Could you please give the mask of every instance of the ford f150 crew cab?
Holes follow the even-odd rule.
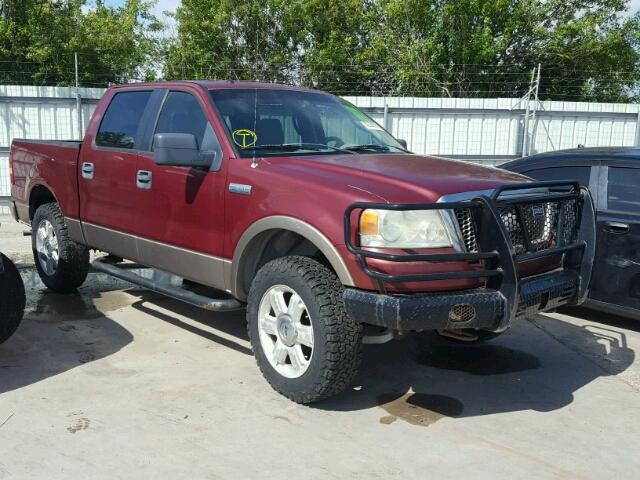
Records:
[[[481,340],[505,331],[517,317],[584,301],[594,252],[594,214],[589,192],[573,182],[534,182],[521,175],[459,161],[415,155],[368,116],[340,98],[319,91],[269,84],[215,81],[135,84],[110,88],[99,103],[82,142],[13,140],[10,162],[14,217],[32,225],[35,264],[45,285],[58,292],[71,291],[83,283],[89,269],[89,248],[109,253],[109,261],[95,260],[93,268],[214,311],[246,308],[250,341],[261,372],[275,389],[295,402],[308,403],[336,394],[351,383],[360,363],[363,338],[387,338],[398,332],[429,330],[453,331]],[[172,274],[188,281],[164,283],[126,268],[126,260]],[[220,295],[204,295],[188,287],[195,283],[220,291]]]

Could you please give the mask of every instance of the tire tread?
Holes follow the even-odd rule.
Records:
[[[36,268],[43,283],[52,290],[61,293],[68,293],[73,291],[83,284],[88,274],[89,268],[89,251],[87,247],[71,240],[63,215],[57,203],[48,203],[42,205],[37,209],[33,219],[33,235],[35,235],[37,227],[41,219],[47,219],[52,223],[58,239],[59,253],[58,269],[54,275],[48,277],[41,268],[35,248],[35,236],[33,240],[33,251]]]
[[[293,274],[298,276],[307,283],[314,294],[320,311],[320,320],[325,324],[326,336],[315,336],[314,342],[324,342],[326,356],[323,360],[322,373],[314,381],[298,391],[283,389],[273,376],[273,370],[269,364],[263,365],[256,356],[262,374],[275,390],[297,403],[306,404],[319,401],[339,393],[348,387],[357,375],[362,358],[362,326],[354,321],[346,312],[342,295],[344,288],[333,271],[309,257],[295,256],[277,258],[263,266],[256,276],[249,294],[249,307],[247,311],[249,328],[248,332],[253,349],[260,348],[260,338],[253,338],[254,334],[251,327],[253,312],[257,318],[257,304],[261,300],[255,297],[259,288],[274,273],[285,275]]]

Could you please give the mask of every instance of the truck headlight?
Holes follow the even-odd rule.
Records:
[[[359,225],[360,245],[366,247],[401,248],[429,248],[452,247],[453,243],[449,232],[439,210],[423,210],[401,211],[378,209],[366,209],[361,213]]]

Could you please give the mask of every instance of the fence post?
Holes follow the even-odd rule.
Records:
[[[78,60],[78,56],[77,52],[74,53],[75,75],[75,86],[76,108],[76,113],[77,131],[78,139],[82,140],[84,134],[82,124],[82,101],[79,88],[79,77]]]
[[[523,131],[523,136],[521,148],[521,157],[525,157],[527,155],[529,139],[529,127],[530,105],[530,101],[535,75],[535,68],[531,73],[531,78],[528,91],[524,99],[526,103],[524,122]]]
[[[385,100],[383,114],[383,128],[388,131],[389,131],[388,122],[388,104],[385,97]]]
[[[526,156],[530,155],[531,153],[532,146],[535,142],[535,136],[537,129],[537,121],[536,114],[538,107],[538,98],[540,82],[541,70],[541,65],[539,62],[537,69],[537,74],[534,93],[534,104],[532,113],[532,117],[533,127],[531,130],[531,134],[530,138],[528,142]]]

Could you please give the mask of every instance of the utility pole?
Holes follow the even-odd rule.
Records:
[[[83,136],[82,119],[82,101],[79,88],[79,77],[78,56],[77,52],[74,53],[75,75],[75,94],[76,98],[77,132],[78,139],[82,140]]]
[[[521,156],[524,157],[530,154],[531,150],[531,141],[529,132],[530,128],[530,120],[535,120],[538,106],[538,98],[541,70],[541,64],[537,64],[539,65],[531,71],[531,77],[529,87],[527,92],[516,105],[520,104],[522,101],[526,102],[521,152]],[[532,95],[534,100],[533,108],[531,108],[531,103]]]
[[[538,98],[540,82],[541,72],[541,65],[539,62],[537,69],[537,76],[535,84],[534,95],[534,102],[532,114],[532,120],[533,124],[531,141],[529,141],[527,151],[527,155],[531,155],[531,145],[534,139],[533,136],[536,131],[537,127],[536,120],[536,114],[538,107]]]
[[[531,77],[530,81],[529,88],[524,98],[526,104],[524,120],[523,136],[522,143],[521,156],[525,157],[527,154],[529,142],[529,125],[530,105],[530,101],[535,75],[535,68],[531,72]]]

